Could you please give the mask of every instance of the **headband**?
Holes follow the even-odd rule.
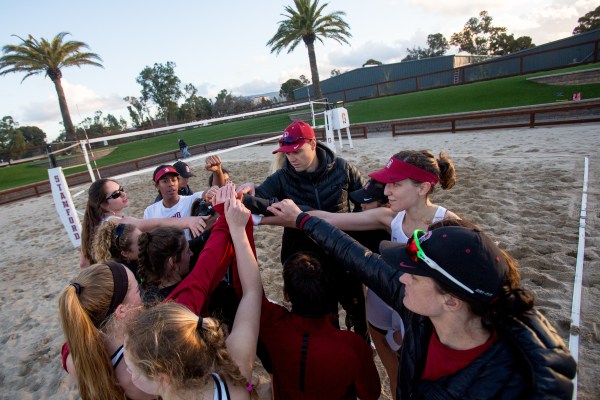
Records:
[[[109,317],[111,315],[114,313],[118,305],[120,305],[124,300],[126,296],[128,289],[128,277],[125,268],[122,264],[114,262],[107,262],[105,263],[111,271],[114,285],[113,292],[110,304],[102,324],[103,325]]]
[[[429,182],[433,186],[439,182],[439,177],[432,173],[399,159],[392,157],[388,162],[385,167],[368,175],[370,177],[382,183],[390,183],[397,182],[409,178],[419,182]]]

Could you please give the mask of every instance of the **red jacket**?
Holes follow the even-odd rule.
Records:
[[[171,299],[186,306],[197,315],[201,315],[210,293],[219,283],[232,263],[236,266],[234,248],[224,213],[224,206],[220,204],[215,207],[215,211],[221,215],[213,226],[209,239],[201,253],[195,266],[192,271],[169,295],[166,300]],[[253,234],[252,220],[250,218],[245,229],[252,249],[256,256]],[[241,297],[241,286],[236,276],[233,281],[237,294]],[[233,270],[237,276],[237,265]]]
[[[261,314],[260,338],[264,343],[271,359],[273,370],[273,392],[275,400],[301,399],[314,400],[344,400],[348,399],[375,400],[379,398],[381,387],[379,376],[373,360],[373,351],[364,339],[354,332],[338,330],[333,324],[330,315],[314,318],[302,317],[292,313],[285,308],[264,299]]]

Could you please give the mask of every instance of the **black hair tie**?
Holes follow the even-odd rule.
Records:
[[[69,285],[74,287],[76,292],[76,294],[78,297],[81,291],[81,285],[75,282],[70,282]]]
[[[203,337],[203,332],[202,328],[203,322],[203,318],[201,317],[199,317],[198,322],[196,328],[197,331],[200,336]]]

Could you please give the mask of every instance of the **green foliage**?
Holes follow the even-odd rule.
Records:
[[[128,96],[122,99],[130,104],[130,106],[127,106],[128,111],[134,127],[141,127],[145,125],[152,125],[152,119],[146,101],[137,98],[132,96]],[[147,115],[146,122],[145,124],[145,115]]]
[[[368,65],[382,65],[383,63],[377,60],[373,59],[369,59],[361,66],[364,67]]]
[[[587,13],[583,16],[578,19],[578,25],[573,29],[573,34],[578,34],[590,31],[596,29],[600,28],[600,5],[593,10]]]
[[[302,82],[298,79],[291,78],[284,82],[281,86],[279,93],[280,97],[285,99],[288,101],[295,101],[294,90],[295,90],[304,86]]]
[[[22,132],[24,140],[28,145],[33,146],[42,146],[46,144],[46,133],[38,127],[34,126],[22,126],[18,129]]]
[[[11,136],[9,147],[9,153],[11,159],[17,159],[21,158],[23,154],[26,150],[26,144],[22,132],[18,129],[12,131]]]
[[[449,49],[449,44],[445,37],[441,33],[437,33],[428,35],[427,40],[428,48],[424,49],[420,47],[415,47],[412,49],[407,49],[408,55],[401,61],[405,61],[416,60],[426,58],[436,57],[444,55]]]
[[[140,73],[135,81],[142,86],[141,93],[142,101],[146,102],[151,101],[159,107],[159,117],[168,121],[170,116],[177,107],[177,101],[182,95],[180,87],[181,81],[175,74],[174,68],[177,66],[174,62],[169,61],[165,64],[155,63],[153,67],[146,66]]]
[[[271,48],[271,53],[279,54],[283,49],[287,48],[289,54],[303,41],[307,48],[316,98],[322,98],[319,77],[314,49],[314,41],[319,40],[322,44],[324,38],[330,38],[341,44],[349,44],[347,38],[351,37],[349,26],[344,20],[345,12],[337,11],[324,15],[323,10],[328,4],[319,5],[319,0],[294,0],[294,7],[286,6],[282,15],[285,19],[281,20],[276,34],[267,42],[267,46]]]
[[[493,38],[490,44],[490,50],[493,55],[505,55],[521,50],[533,47],[536,45],[532,43],[532,38],[528,36],[519,37],[515,39],[513,34],[509,34],[503,33]]]
[[[4,116],[0,121],[0,149],[7,149],[10,142],[12,132],[18,127],[18,125],[11,116]]]
[[[506,34],[507,27],[496,27],[492,25],[493,18],[489,15],[487,11],[480,11],[479,18],[473,17],[468,20],[461,32],[452,34],[450,44],[458,46],[460,51],[463,51],[473,55],[503,55],[535,46],[532,42],[531,38],[527,36],[520,37],[515,39],[513,34]]]
[[[85,43],[78,41],[69,41],[63,42],[64,37],[70,34],[66,32],[61,32],[50,41],[44,38],[38,40],[31,35],[26,39],[13,35],[21,40],[21,45],[6,45],[2,48],[4,56],[0,58],[0,76],[10,73],[26,73],[22,81],[32,75],[45,74],[50,78],[56,87],[64,126],[68,140],[75,141],[75,132],[68,109],[61,82],[62,74],[62,68],[87,65],[103,67],[100,63],[101,59],[97,54],[85,51],[90,47]]]

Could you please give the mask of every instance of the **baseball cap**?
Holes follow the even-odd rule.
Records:
[[[173,164],[173,167],[178,173],[181,177],[186,178],[194,177],[195,176],[190,170],[189,165],[182,161],[177,161],[177,162]]]
[[[171,173],[177,175],[175,176],[179,176],[179,174],[177,170],[171,166],[169,165],[162,165],[158,167],[154,171],[153,175],[153,179],[156,184],[165,174],[167,174]]]
[[[453,226],[439,228],[428,232],[417,230],[407,244],[402,244],[386,241],[382,241],[380,245],[380,254],[387,263],[403,272],[415,275],[430,277],[442,283],[454,293],[464,298],[488,304],[496,299],[505,283],[508,271],[508,265],[502,252],[487,235],[477,229]]]
[[[384,195],[385,184],[372,179],[365,184],[363,188],[350,192],[349,195],[352,201],[356,203],[369,203],[377,201],[387,202],[387,196]]]
[[[272,152],[274,154],[278,152],[292,152],[298,150],[303,145],[313,139],[315,139],[315,134],[313,128],[308,124],[302,121],[295,121],[285,129],[282,136],[279,140],[279,145],[280,147]]]
[[[385,167],[372,173],[368,174],[368,176],[382,183],[392,183],[401,181],[408,178],[413,179],[419,182],[429,182],[433,186],[439,181],[439,177],[432,173],[397,158],[393,157],[390,158]]]

